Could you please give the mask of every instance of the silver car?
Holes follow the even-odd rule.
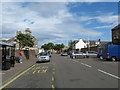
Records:
[[[73,59],[78,58],[86,58],[86,54],[82,52],[76,51],[72,52],[73,53],[69,56]]]
[[[44,53],[40,53],[37,57],[37,62],[50,62],[50,58],[48,54]]]
[[[87,58],[88,57],[97,57],[97,52],[95,51],[86,51]]]

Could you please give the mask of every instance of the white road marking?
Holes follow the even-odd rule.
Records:
[[[108,75],[118,79],[120,79],[120,77],[114,75],[106,72],[102,70],[98,69],[97,68],[98,71]]]
[[[74,62],[78,62],[79,61],[73,60]]]
[[[87,66],[88,67],[93,67],[89,65],[84,63],[80,63],[83,65]]]

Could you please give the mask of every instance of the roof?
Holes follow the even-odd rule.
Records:
[[[14,46],[14,44],[12,43],[0,42],[0,44],[8,46]]]
[[[91,46],[92,45],[96,45],[96,41],[99,41],[97,40],[82,40],[86,43],[89,42]]]
[[[14,41],[16,37],[12,37],[12,38],[6,41],[10,42]]]
[[[116,26],[111,30],[115,30],[120,29],[120,24]]]

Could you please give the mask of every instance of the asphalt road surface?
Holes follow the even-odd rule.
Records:
[[[21,74],[8,83],[5,88],[118,88],[118,82],[120,79],[120,78],[118,75],[118,63],[120,62],[105,61],[101,61],[97,58],[76,59],[72,59],[68,56],[53,55],[51,59],[51,62],[41,63],[37,63],[26,70]]]

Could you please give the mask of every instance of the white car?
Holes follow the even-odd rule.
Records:
[[[44,53],[40,53],[37,57],[37,62],[50,62],[50,57],[46,54]]]

